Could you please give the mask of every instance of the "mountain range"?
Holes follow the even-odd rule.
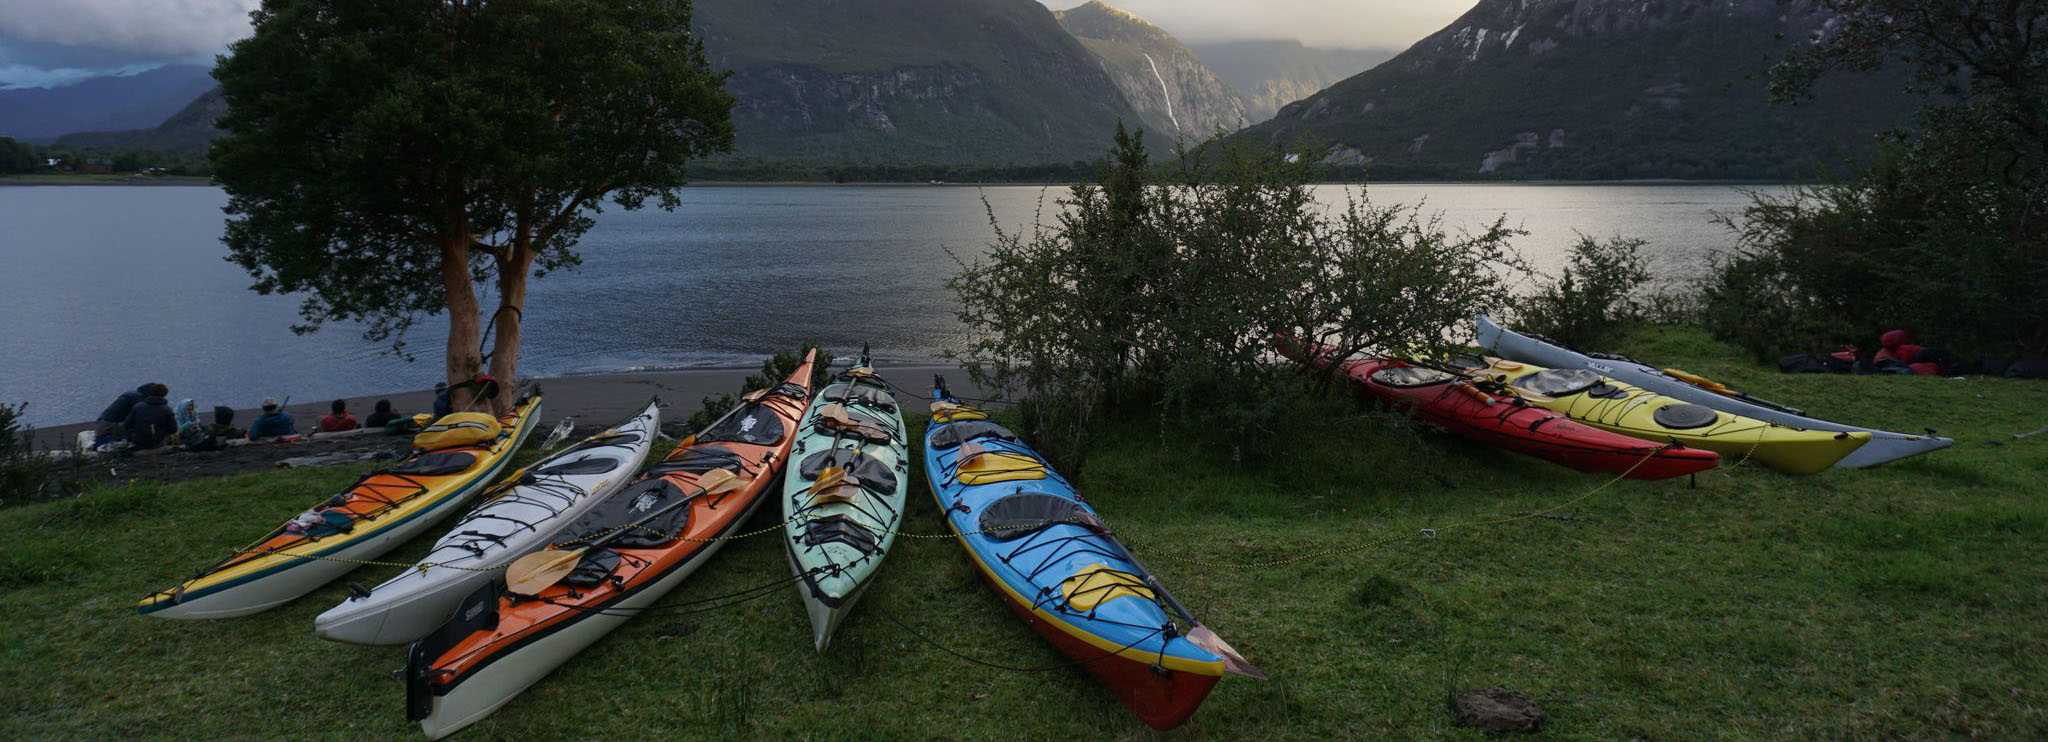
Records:
[[[1896,76],[1846,77],[1823,84],[1816,99],[1792,107],[1768,102],[1763,77],[1788,44],[1828,22],[1817,0],[1481,0],[1461,18],[1399,53],[1310,49],[1292,41],[1184,44],[1145,20],[1097,1],[1057,13],[1032,0],[696,0],[696,25],[714,65],[731,70],[738,152],[720,161],[730,172],[774,172],[791,164],[1006,166],[1066,163],[1100,157],[1118,119],[1195,140],[1257,121],[1233,136],[1259,142],[1316,143],[1326,163],[1368,168],[1375,179],[1468,179],[1801,178],[1868,150],[1874,134],[1900,124],[1915,106]],[[154,128],[66,136],[66,146],[202,150],[221,102],[216,94],[193,102]]]
[[[191,65],[168,65],[129,75],[95,77],[75,84],[52,88],[24,88],[0,90],[0,135],[42,144],[64,134],[81,131],[135,129],[155,127],[215,85],[206,67]]]
[[[1814,101],[1794,106],[1770,104],[1764,79],[1791,39],[1800,39],[1829,20],[1815,0],[1482,0],[1464,16],[1386,62],[1281,109],[1274,118],[1249,129],[1240,136],[1278,142],[1318,141],[1334,165],[1368,165],[1375,177],[1623,179],[1648,178],[1782,179],[1803,177],[1868,149],[1874,134],[1899,124],[1915,104],[1893,76],[1838,78],[1822,88]]]

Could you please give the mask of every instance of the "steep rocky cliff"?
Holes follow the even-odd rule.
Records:
[[[1135,15],[1096,1],[1055,13],[1059,24],[1099,58],[1103,70],[1152,130],[1179,133],[1198,140],[1220,132],[1234,131],[1248,124],[1244,101],[1238,91],[1223,82],[1194,52],[1166,32]]]
[[[1241,93],[1245,100],[1246,116],[1254,124],[1272,118],[1282,106],[1309,97],[1335,83],[1364,71],[1393,56],[1395,51],[1383,49],[1332,49],[1307,47],[1295,40],[1250,40],[1198,43],[1188,45],[1222,81]]]
[[[1139,118],[1090,51],[1060,28],[1050,11],[1034,0],[696,0],[696,24],[713,64],[734,71],[727,87],[739,100],[734,114],[739,154],[758,158],[833,163],[902,163],[983,164],[1064,162],[1101,155],[1117,120]]]
[[[1770,105],[1763,79],[1788,42],[1827,21],[1811,0],[1483,0],[1460,19],[1383,64],[1282,109],[1274,119],[1247,131],[1244,135],[1292,141],[1306,136],[1327,144],[1330,162],[1372,165],[1375,173],[1388,177],[1751,178],[1802,177],[1869,148],[1873,134],[1903,121],[1915,102],[1900,91],[1895,77],[1841,78],[1824,87],[1815,101],[1795,106]]]

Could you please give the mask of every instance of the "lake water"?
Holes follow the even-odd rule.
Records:
[[[1023,228],[1062,191],[1037,187],[813,187],[691,187],[677,211],[607,212],[582,242],[583,267],[532,282],[521,375],[533,377],[648,368],[753,366],[766,354],[811,340],[850,351],[866,340],[884,361],[930,361],[961,341],[946,283],[960,259],[977,257],[992,235],[983,198],[1005,228]],[[297,401],[423,388],[437,380],[444,324],[430,321],[415,329],[411,348],[423,359],[409,364],[346,325],[295,336],[297,298],[256,295],[246,274],[223,259],[221,190],[208,187],[0,187],[0,401],[27,401],[32,424],[50,425],[91,419],[118,391],[155,379],[171,385],[173,397],[248,408],[263,396],[295,397]],[[1502,214],[1531,233],[1516,245],[1539,266],[1552,267],[1577,234],[1634,236],[1649,240],[1654,266],[1665,275],[1688,275],[1733,239],[1713,218],[1745,204],[1743,190],[1722,185],[1384,185],[1370,189],[1374,203],[1421,203],[1453,229],[1478,229]],[[1343,189],[1328,186],[1319,193],[1328,203],[1342,203]]]

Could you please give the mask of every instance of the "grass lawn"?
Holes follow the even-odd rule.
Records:
[[[1689,330],[1638,330],[1619,348],[1846,421],[1901,430],[1934,427],[1962,441],[1951,449],[1877,469],[1788,478],[1752,464],[1667,483],[1620,482],[1577,505],[1576,516],[1462,528],[1446,526],[1545,509],[1607,481],[1433,433],[1391,432],[1370,416],[1338,429],[1293,431],[1298,452],[1246,465],[1177,443],[1143,420],[1117,427],[1078,473],[1078,485],[1188,605],[1274,679],[1227,678],[1177,737],[1214,739],[1479,738],[1454,726],[1445,704],[1453,691],[1500,686],[1527,691],[1551,714],[1546,736],[1591,739],[2048,737],[2048,434],[2014,442],[2010,436],[2048,423],[2048,382],[1990,379],[1783,376]],[[62,502],[0,510],[0,738],[232,737],[365,739],[416,737],[402,710],[402,648],[360,648],[314,639],[311,618],[346,595],[338,583],[265,615],[187,623],[139,617],[131,605],[351,481],[356,468],[121,486]],[[788,571],[778,544],[767,538],[734,543],[693,580],[461,737],[466,739],[774,737],[813,739],[1153,737],[1082,671],[1007,672],[965,663],[923,643],[890,619],[968,655],[1012,665],[1053,666],[1063,659],[1004,608],[951,540],[903,539],[829,654],[818,656],[793,588],[732,608],[689,614],[659,608],[778,580]],[[1227,569],[1189,563],[1264,561],[1420,532],[1441,533],[1278,568]],[[908,528],[934,534],[943,529],[923,481],[915,482]],[[399,561],[423,554],[432,534],[391,553]],[[377,567],[351,576],[369,586],[395,571]],[[778,517],[765,507],[755,528]]]

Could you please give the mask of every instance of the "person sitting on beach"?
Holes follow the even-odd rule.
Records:
[[[140,385],[135,389],[122,392],[97,418],[95,432],[95,445],[100,445],[122,438],[122,429],[134,406],[149,396],[154,389],[163,385],[153,382]],[[165,387],[158,396],[167,396],[169,388]]]
[[[250,440],[296,435],[295,423],[291,415],[280,408],[278,401],[274,398],[266,397],[262,403],[262,413],[251,425],[247,433]]]
[[[151,394],[132,406],[126,418],[123,422],[128,440],[134,448],[139,450],[159,447],[177,432],[175,415],[163,394],[167,393],[167,388],[160,384],[152,384],[148,390]]]
[[[346,400],[338,399],[331,404],[331,413],[318,421],[317,431],[325,433],[355,430],[358,426],[358,421],[347,409]]]
[[[434,389],[436,395],[433,402],[433,415],[436,420],[453,413],[451,396],[447,384],[444,380],[435,384]]]
[[[391,401],[387,399],[381,399],[376,402],[374,412],[364,421],[364,427],[370,429],[384,429],[393,421],[404,416],[394,410]]]
[[[214,409],[214,422],[206,427],[206,432],[210,435],[226,439],[240,438],[244,436],[244,432],[232,426],[235,415],[234,409],[225,405],[217,405]]]

